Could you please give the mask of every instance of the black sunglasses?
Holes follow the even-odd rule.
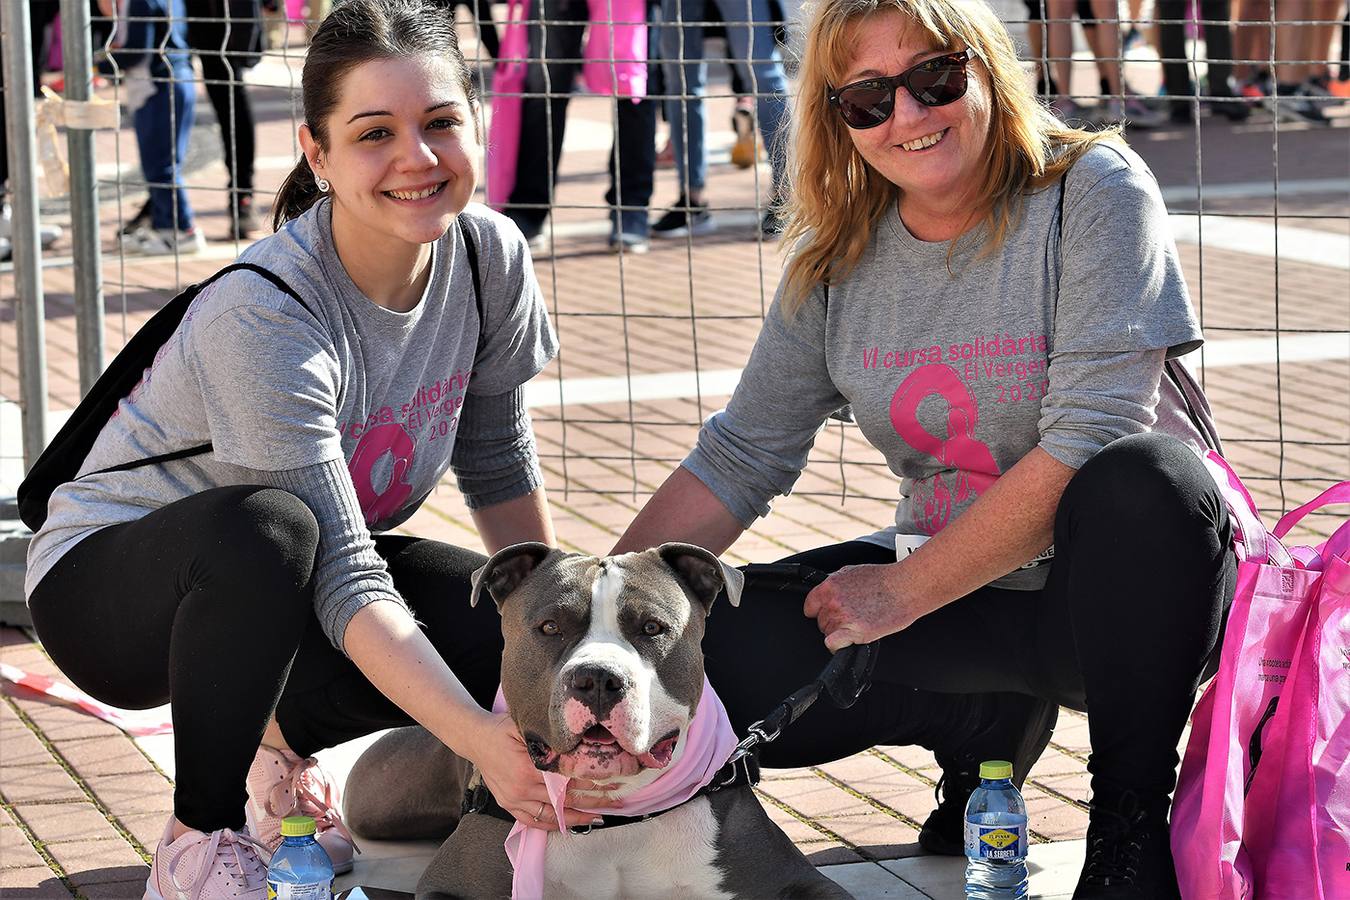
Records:
[[[896,91],[903,85],[918,103],[932,108],[953,103],[965,95],[968,85],[967,64],[976,55],[972,48],[962,50],[926,60],[895,76],[866,79],[846,85],[827,94],[827,101],[836,108],[846,125],[854,129],[866,129],[878,126],[888,120],[894,111]]]

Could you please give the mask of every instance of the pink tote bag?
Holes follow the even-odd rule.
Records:
[[[1247,800],[1247,814],[1252,825],[1244,841],[1252,858],[1257,897],[1263,900],[1350,900],[1350,737],[1350,562],[1350,525],[1349,521],[1318,548],[1295,548],[1294,555],[1308,571],[1320,572],[1320,580],[1279,707],[1271,722],[1262,765],[1254,776]],[[1272,532],[1282,538],[1301,517],[1324,505],[1350,502],[1350,483],[1341,483],[1283,518]]]
[[[527,15],[528,0],[508,0],[507,16],[493,73],[491,115],[488,132],[486,193],[488,205],[500,210],[507,202],[514,186],[522,123],[522,93],[525,87],[529,50]]]
[[[1327,582],[1323,568],[1350,535],[1346,528],[1320,548],[1296,548],[1292,555],[1278,540],[1301,516],[1343,492],[1350,498],[1350,484],[1338,485],[1310,504],[1288,514],[1273,534],[1267,536],[1254,503],[1236,475],[1214,452],[1204,460],[1223,490],[1236,526],[1239,563],[1236,591],[1225,632],[1218,672],[1193,712],[1191,735],[1184,755],[1172,812],[1172,846],[1183,897],[1210,900],[1257,900],[1266,897],[1340,897],[1345,895],[1308,893],[1306,860],[1289,893],[1269,893],[1265,888],[1289,869],[1271,870],[1269,850],[1278,844],[1312,849],[1312,822],[1322,815],[1313,810],[1306,789],[1300,799],[1276,800],[1291,745],[1286,740],[1300,728],[1307,733],[1320,701],[1304,695],[1309,647],[1308,635],[1326,630],[1321,595]],[[1317,764],[1335,766],[1338,755],[1343,768],[1347,733],[1331,729],[1322,742]],[[1298,837],[1273,834],[1273,811],[1281,805],[1306,824]],[[1339,626],[1345,628],[1346,605],[1342,602]]]

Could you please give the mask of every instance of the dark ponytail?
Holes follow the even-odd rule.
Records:
[[[293,169],[286,177],[277,192],[273,208],[273,230],[278,230],[287,222],[300,216],[317,202],[322,195],[317,185],[314,174],[306,156],[302,155]]]
[[[302,71],[302,100],[306,123],[321,153],[329,147],[328,121],[338,102],[343,79],[350,71],[371,60],[434,54],[450,59],[464,94],[472,106],[477,100],[473,77],[458,44],[453,14],[434,0],[339,0],[313,36]],[[277,192],[273,209],[273,228],[278,230],[287,222],[302,215],[322,197],[307,159],[302,155]]]

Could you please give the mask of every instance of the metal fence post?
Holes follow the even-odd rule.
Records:
[[[30,467],[46,444],[47,384],[44,334],[45,330],[36,178],[37,164],[29,8],[26,0],[5,0],[0,7],[0,29],[4,30],[5,95],[12,215],[12,249],[16,290],[16,318],[25,468]]]
[[[99,224],[99,202],[95,168],[94,133],[91,129],[67,127],[70,176],[70,199],[75,285],[74,283],[79,375],[81,395],[87,393],[102,372],[104,365],[104,312]],[[66,101],[87,102],[92,96],[92,53],[90,27],[90,6],[87,0],[61,0],[62,48]]]

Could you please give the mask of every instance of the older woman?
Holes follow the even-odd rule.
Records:
[[[1092,799],[1088,856],[1075,897],[1169,897],[1177,891],[1166,825],[1180,735],[1234,586],[1229,521],[1219,494],[1197,458],[1201,435],[1164,363],[1201,343],[1157,186],[1143,162],[1115,135],[1069,130],[1036,104],[1005,28],[983,4],[945,0],[821,0],[807,30],[796,119],[789,259],[779,292],[730,405],[705,423],[696,447],[633,522],[618,549],[686,539],[722,551],[795,482],[824,418],[845,405],[902,482],[894,524],[873,534],[793,557],[833,574],[804,603],[748,603],[713,617],[705,644],[710,675],[739,725],[820,670],[830,650],[880,640],[877,688],[849,712],[815,708],[764,757],[769,765],[815,763],[886,741],[989,746],[971,724],[974,698],[999,690],[1090,711]],[[925,831],[953,844],[973,778],[940,755],[947,792]],[[1023,704],[1021,728],[991,725],[1024,772],[1044,744],[1041,707]]]

